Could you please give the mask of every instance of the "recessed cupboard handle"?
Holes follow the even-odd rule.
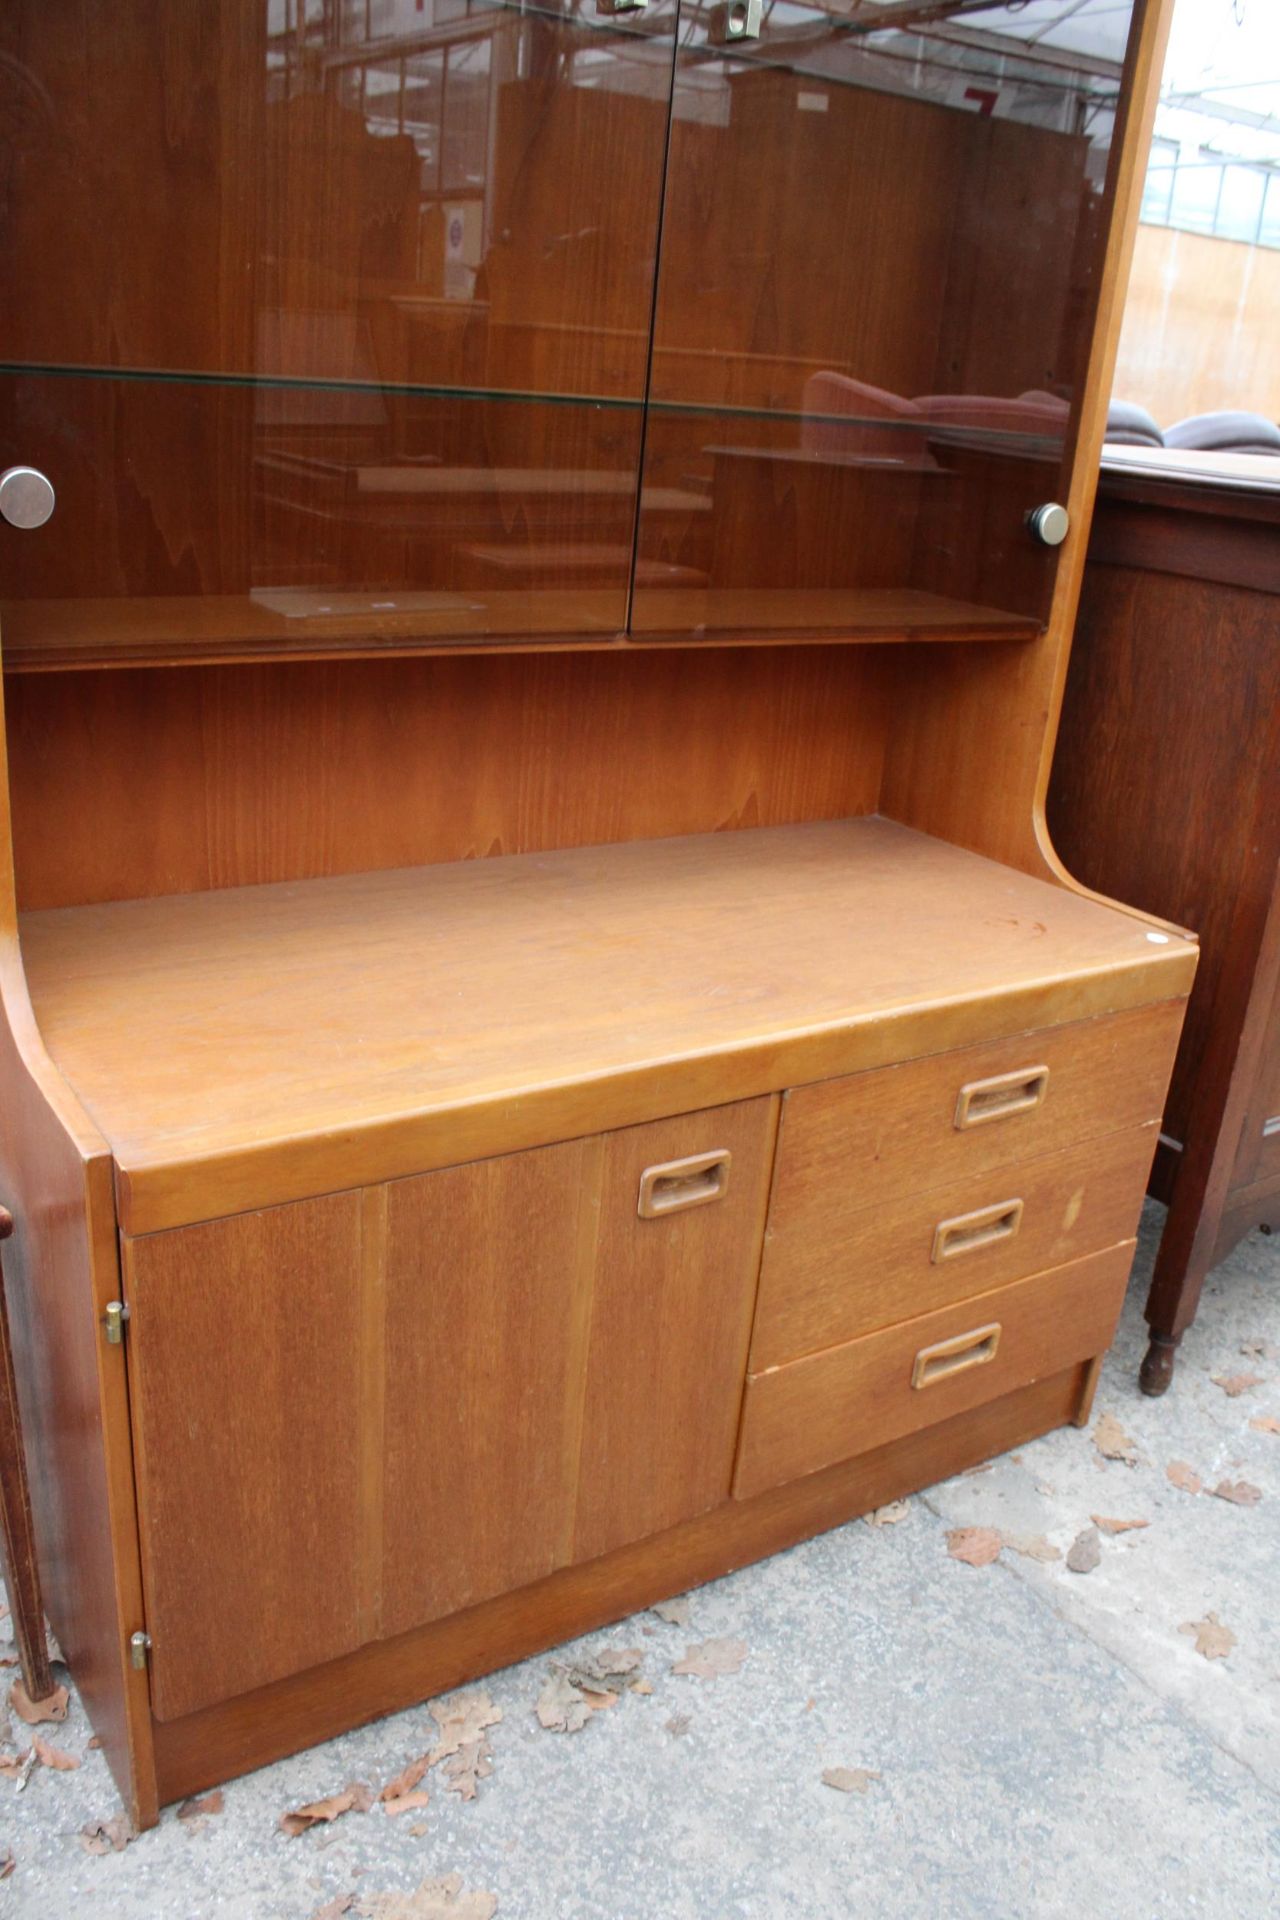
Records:
[[[721,1199],[727,1191],[732,1153],[726,1150],[718,1150],[648,1167],[641,1175],[639,1190],[638,1213],[641,1218],[651,1219]]]
[[[966,1333],[921,1349],[915,1356],[911,1382],[913,1389],[922,1389],[994,1360],[997,1352],[1001,1333],[1001,1323],[991,1323]]]
[[[939,1222],[935,1230],[931,1258],[936,1263],[1010,1239],[1017,1233],[1023,1213],[1023,1200],[1014,1199]]]
[[[965,1083],[958,1092],[954,1124],[956,1129],[963,1130],[988,1122],[1031,1111],[1043,1103],[1047,1090],[1050,1069],[1045,1065],[1036,1065],[1005,1074]]]

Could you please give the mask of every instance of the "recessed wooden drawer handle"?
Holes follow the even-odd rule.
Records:
[[[935,1230],[931,1258],[935,1263],[1012,1238],[1018,1230],[1023,1212],[1023,1200],[1015,1199],[939,1222]]]
[[[991,1362],[996,1357],[1001,1331],[1000,1323],[993,1323],[919,1350],[914,1360],[911,1384],[914,1389],[921,1389],[965,1371]]]
[[[991,1121],[1031,1111],[1042,1103],[1045,1097],[1049,1075],[1048,1066],[1040,1065],[1005,1074],[967,1083],[959,1089],[954,1124],[957,1130],[963,1130]]]
[[[641,1218],[655,1218],[720,1199],[727,1193],[731,1154],[728,1150],[719,1150],[649,1167],[641,1175],[639,1190],[638,1213]]]

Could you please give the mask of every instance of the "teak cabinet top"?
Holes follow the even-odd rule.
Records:
[[[1186,993],[1195,961],[1190,943],[1066,891],[878,818],[652,841],[29,914],[21,927],[28,979],[45,1044],[100,1126],[117,1163],[122,1226],[142,1232],[765,1092],[785,1081],[816,1079],[979,1038]]]

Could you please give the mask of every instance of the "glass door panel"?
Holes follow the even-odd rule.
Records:
[[[664,215],[632,629],[635,634],[797,633],[1014,635],[1034,632],[1046,618],[1057,559],[1027,526],[1029,512],[1064,495],[1106,238],[1109,160],[1132,10],[1126,0],[1028,0],[1020,8],[962,0],[768,0],[713,8],[682,1]],[[696,497],[675,516],[652,510],[658,492]]]
[[[6,665],[209,655],[526,636],[615,634],[626,625],[674,37],[674,0],[613,18],[587,0],[556,6],[464,0],[7,0],[0,14],[0,462],[39,468],[57,493],[49,523],[19,531],[0,521],[0,609]],[[652,503],[660,521],[683,505],[678,488]]]

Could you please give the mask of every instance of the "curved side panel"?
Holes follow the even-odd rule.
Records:
[[[1123,307],[1162,64],[1173,12],[1173,0],[1141,0],[1139,26],[1131,46],[1124,125],[1117,135],[1114,199],[1068,502],[1072,529],[1059,570],[1046,632],[1037,640],[1015,647],[985,643],[929,650],[927,674],[920,671],[919,648],[904,648],[898,666],[898,723],[890,738],[880,811],[900,822],[1082,893],[1053,849],[1043,813],[1082,579]]]
[[[45,1606],[131,1817],[138,1827],[155,1823],[157,1805],[146,1673],[131,1670],[125,1653],[129,1633],[143,1625],[124,1348],[107,1346],[99,1322],[119,1286],[112,1160],[108,1149],[45,1053],[31,1010],[16,935],[3,730],[0,726],[0,1198],[15,1217],[15,1233],[6,1247],[5,1267],[12,1338]]]

